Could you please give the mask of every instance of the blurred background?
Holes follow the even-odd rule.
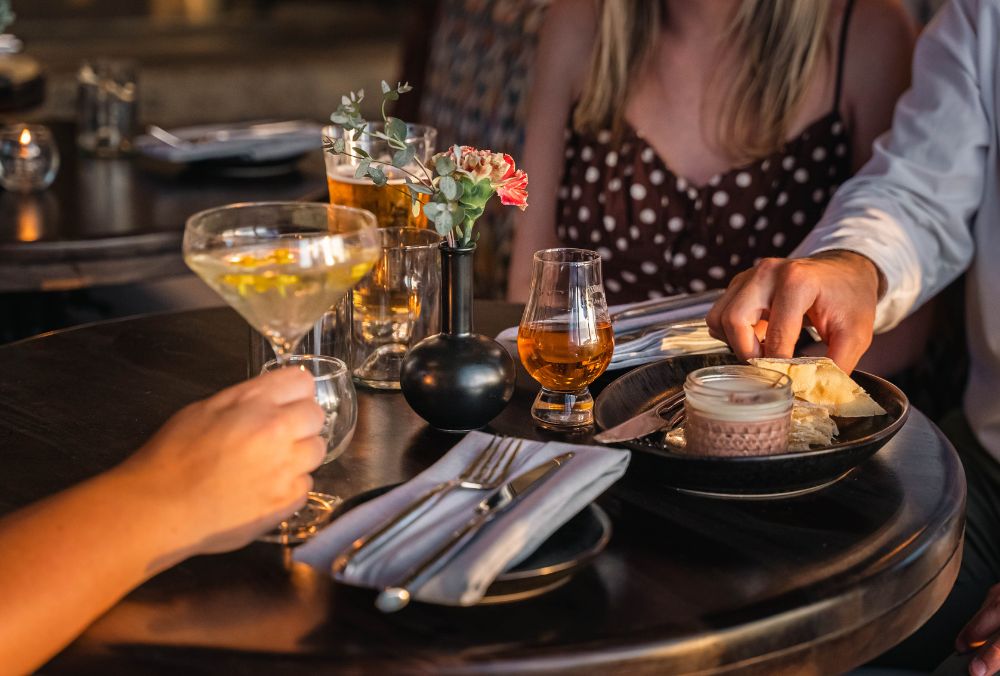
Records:
[[[201,123],[239,121],[250,117],[326,119],[336,106],[341,92],[394,77],[399,72],[406,29],[419,15],[421,2],[322,0],[13,0],[16,21],[9,30],[24,42],[24,52],[42,63],[48,79],[45,102],[30,114],[35,119],[73,119],[78,69],[82,60],[108,56],[134,59],[141,67],[140,107],[142,119],[167,127]]]
[[[136,63],[138,130],[153,124],[166,129],[257,120],[309,120],[324,124],[344,93],[362,87],[376,93],[380,79],[411,81],[416,91],[400,99],[396,115],[438,127],[440,148],[458,141],[518,155],[535,41],[548,0],[13,0],[14,22],[6,31],[20,41],[19,53],[0,55],[0,120],[6,125],[45,124],[57,132],[64,163],[51,189],[29,196],[0,194],[0,343],[84,322],[142,313],[220,304],[216,297],[184,269],[178,257],[184,217],[218,199],[291,198],[324,199],[325,179],[320,149],[301,158],[281,176],[200,174],[191,167],[155,167],[131,157],[107,160],[84,158],[73,145],[81,63],[98,58],[128,59]],[[476,292],[481,298],[504,295],[512,214],[496,209],[481,221],[482,238],[476,260]],[[908,5],[919,22],[927,21],[940,1],[909,0]],[[106,275],[111,255],[117,267]],[[374,95],[365,104],[378,105]]]

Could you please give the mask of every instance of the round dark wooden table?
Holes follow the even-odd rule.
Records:
[[[334,586],[326,576],[301,566],[283,569],[278,548],[257,544],[231,554],[194,558],[137,588],[46,667],[45,673],[248,674],[478,672],[833,674],[861,664],[913,632],[945,599],[960,566],[965,484],[958,458],[937,429],[916,410],[898,436],[869,461],[834,486],[811,495],[781,501],[737,502],[693,498],[629,475],[600,499],[615,523],[609,548],[566,586],[536,599],[503,606],[452,609],[415,604],[389,617],[374,610],[372,593]],[[10,511],[105,469],[132,452],[177,408],[245,377],[248,327],[232,310],[220,309],[146,317],[67,330],[0,348],[0,512]],[[360,422],[352,449],[317,474],[318,487],[346,496],[411,477],[455,443],[458,437],[431,430],[411,412],[399,394],[360,392]],[[505,433],[537,437],[527,411],[536,386],[521,371],[516,398],[491,427]],[[479,301],[476,307],[478,329],[491,335],[519,320],[520,307]],[[87,584],[88,571],[79,570],[80,584]]]
[[[53,185],[44,191],[26,195],[0,190],[0,293],[72,290],[96,286],[131,283],[189,273],[181,258],[181,242],[185,220],[195,211],[227,203],[245,201],[293,200],[325,188],[325,170],[319,146],[289,172],[256,178],[224,175],[150,161],[140,157],[100,159],[80,155],[75,144],[75,126],[70,123],[49,123],[61,154],[61,167]]]

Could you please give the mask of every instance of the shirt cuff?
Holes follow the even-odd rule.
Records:
[[[872,210],[863,217],[852,217],[831,225],[817,227],[793,253],[791,257],[803,257],[834,250],[850,251],[870,259],[884,279],[885,289],[876,306],[875,333],[881,333],[892,329],[913,310],[921,291],[920,262],[912,242],[899,228],[890,226],[894,221],[888,214]]]

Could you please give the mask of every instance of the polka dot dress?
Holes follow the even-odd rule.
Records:
[[[840,114],[834,111],[815,122],[775,154],[714,176],[700,188],[673,173],[648,143],[628,127],[617,145],[606,130],[593,135],[568,131],[564,175],[557,207],[557,234],[564,245],[597,250],[603,259],[604,285],[610,302],[619,303],[726,286],[735,274],[751,266],[759,258],[788,255],[818,221],[835,189],[851,175],[848,140]]]

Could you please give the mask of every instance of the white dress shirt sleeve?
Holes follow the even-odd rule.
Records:
[[[878,306],[875,331],[888,330],[967,269],[973,254],[973,239],[970,224],[982,198],[984,170],[992,125],[989,120],[992,105],[985,101],[979,85],[983,64],[978,63],[981,50],[996,54],[995,49],[980,50],[976,19],[981,0],[954,0],[940,12],[919,41],[915,54],[912,88],[902,96],[895,110],[892,129],[875,141],[872,158],[858,174],[839,189],[818,225],[792,255],[797,257],[834,249],[855,251],[871,259],[883,273],[887,286]]]

